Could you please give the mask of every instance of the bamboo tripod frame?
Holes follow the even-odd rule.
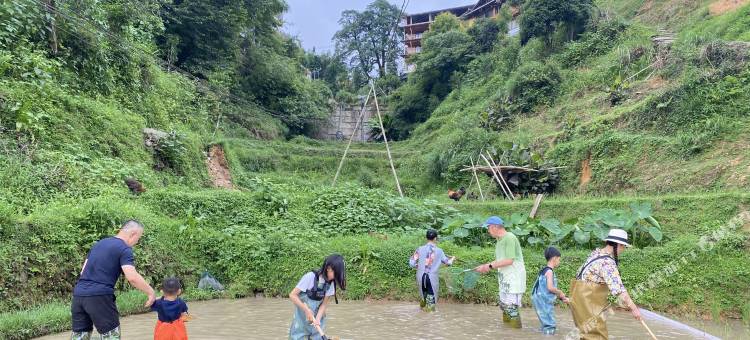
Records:
[[[379,107],[379,103],[377,99],[377,94],[373,82],[369,82],[371,88],[364,103],[359,117],[355,125],[355,131],[358,129],[364,115],[365,109],[371,95],[374,100],[380,129],[383,137],[390,165],[400,197],[404,198],[404,196],[397,174],[384,127],[381,113]],[[344,153],[341,159],[333,180],[332,186],[335,186],[344,162],[354,138],[354,133],[352,133]]]

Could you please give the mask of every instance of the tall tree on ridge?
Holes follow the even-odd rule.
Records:
[[[401,15],[400,9],[384,0],[376,0],[363,11],[349,10],[343,12],[339,22],[342,27],[335,35],[337,53],[352,66],[358,68],[369,77],[371,72],[376,68],[378,77],[382,77],[395,71],[396,63],[399,53],[399,38],[394,32]]]

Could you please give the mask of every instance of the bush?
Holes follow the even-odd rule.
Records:
[[[556,97],[558,92],[557,88],[562,80],[558,68],[552,64],[544,64],[537,62],[531,62],[522,65],[512,76],[507,85],[507,104],[511,112],[522,113],[530,112],[536,105],[543,104],[551,104]]]

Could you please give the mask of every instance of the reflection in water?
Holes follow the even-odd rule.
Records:
[[[523,309],[524,329],[509,329],[502,325],[499,307],[484,305],[441,303],[435,313],[422,313],[416,303],[393,301],[343,301],[338,305],[329,306],[328,334],[346,339],[530,339],[561,339],[572,330],[573,325],[569,310],[557,308],[558,336],[542,336],[538,330],[539,324],[533,309]],[[187,324],[189,337],[197,340],[230,339],[286,339],[294,305],[286,299],[261,299],[217,300],[189,303],[190,311],[196,318]],[[626,312],[619,312],[609,318],[608,327],[612,339],[649,339],[648,332]],[[153,331],[156,321],[156,314],[145,314],[123,318],[122,323],[123,339],[153,339]],[[658,319],[646,320],[659,339],[694,339],[702,337],[683,328]],[[712,325],[708,329],[712,334],[726,338],[750,339],[750,333],[737,323],[731,327]],[[49,340],[67,340],[68,333],[39,338]]]

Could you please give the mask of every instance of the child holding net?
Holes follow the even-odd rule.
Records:
[[[438,234],[436,230],[431,229],[426,232],[427,243],[416,250],[409,260],[410,267],[417,269],[416,280],[422,300],[420,304],[425,311],[434,311],[439,290],[439,282],[438,275],[441,264],[451,265],[456,257],[447,257],[442,249],[437,246]]]

